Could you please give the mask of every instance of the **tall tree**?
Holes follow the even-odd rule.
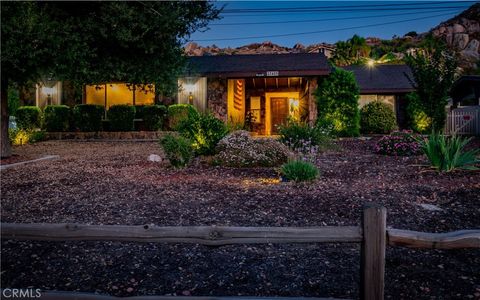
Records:
[[[413,55],[407,55],[406,62],[412,70],[414,79],[414,83],[419,100],[418,102],[426,116],[431,119],[433,131],[439,131],[444,128],[446,117],[446,113],[445,108],[449,94],[450,89],[454,81],[456,73],[457,63],[456,57],[452,54],[445,50],[443,46],[437,43],[429,43],[427,47],[420,49]]]
[[[92,84],[115,80],[138,84],[155,84],[156,92],[170,93],[176,86],[176,77],[182,71],[183,63],[181,46],[191,34],[198,29],[206,27],[209,21],[218,17],[219,12],[209,1],[141,2],[98,1],[94,2],[1,2],[1,12],[2,54],[1,58],[2,76],[1,80],[2,110],[2,157],[10,155],[10,146],[8,140],[7,92],[9,84],[23,84],[51,78]]]

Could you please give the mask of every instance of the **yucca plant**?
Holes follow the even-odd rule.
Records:
[[[421,148],[434,168],[441,172],[449,172],[456,169],[478,170],[478,168],[474,165],[480,162],[476,157],[480,152],[480,149],[465,151],[465,147],[471,140],[471,138],[463,138],[455,135],[451,137],[447,137],[439,133],[432,133],[427,139],[420,141]]]

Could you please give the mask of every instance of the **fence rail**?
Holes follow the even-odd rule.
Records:
[[[464,248],[480,248],[480,229],[464,230],[445,233],[432,233],[386,228],[386,208],[371,204],[364,207],[361,226],[287,227],[234,227],[212,226],[164,227],[147,225],[139,226],[109,225],[53,224],[33,224],[1,223],[1,239],[58,241],[119,241],[142,242],[179,243],[192,243],[213,246],[219,246],[231,244],[284,243],[327,243],[331,242],[354,243],[361,243],[361,280],[360,295],[361,299],[379,300],[384,298],[385,252],[386,245],[419,248],[445,249]],[[57,292],[46,292],[41,299],[52,300],[60,299],[95,300],[103,300],[118,299],[114,297],[80,293]],[[167,300],[171,299],[180,300],[234,300],[257,299],[270,300],[270,298],[240,297],[190,297],[140,296],[124,298],[130,300]],[[299,300],[304,298],[274,298],[276,299]],[[321,298],[307,298],[316,300]]]

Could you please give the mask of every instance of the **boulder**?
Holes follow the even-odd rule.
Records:
[[[448,33],[445,38],[446,42],[448,46],[452,46],[453,44],[453,35],[452,33]]]
[[[189,53],[198,48],[198,44],[194,42],[192,42],[188,43],[185,47],[185,52]]]
[[[477,53],[479,52],[480,42],[478,40],[474,39],[472,39],[468,44],[464,50],[465,51],[471,51]]]
[[[453,44],[456,48],[460,49],[464,49],[467,45],[469,41],[469,36],[468,34],[460,33],[459,34],[455,34],[453,40]]]
[[[473,33],[480,32],[480,23],[478,22],[471,22],[467,28],[467,30],[469,33]]]
[[[461,33],[465,32],[465,29],[462,25],[458,24],[454,24],[453,27],[453,33]]]

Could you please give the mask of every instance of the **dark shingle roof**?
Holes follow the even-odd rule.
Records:
[[[376,93],[402,93],[414,91],[415,89],[412,83],[413,77],[411,70],[407,65],[376,65],[370,69],[368,66],[351,66],[343,67],[343,69],[353,72],[359,85],[361,94]]]
[[[306,76],[327,75],[331,72],[331,68],[324,53],[301,53],[297,54],[269,54],[247,55],[226,55],[187,57],[188,67],[186,73],[188,75],[219,76],[224,77],[237,77],[280,76]]]

